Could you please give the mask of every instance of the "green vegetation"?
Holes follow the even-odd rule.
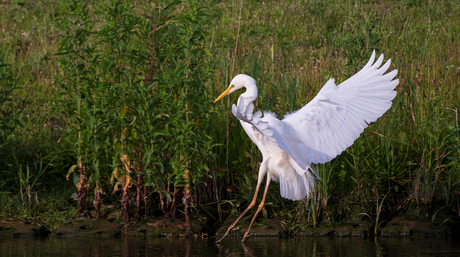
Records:
[[[209,228],[215,228],[227,215],[235,215],[247,206],[254,192],[260,153],[231,114],[230,105],[237,100],[237,94],[215,105],[211,103],[237,73],[246,73],[258,80],[259,96],[255,104],[257,109],[275,111],[279,116],[300,108],[312,99],[330,76],[341,82],[361,69],[374,49],[392,60],[391,69],[397,69],[400,82],[392,108],[376,122],[370,125],[352,146],[330,163],[317,166],[320,178],[317,190],[310,199],[294,202],[280,198],[276,183],[271,186],[262,217],[282,216],[289,231],[296,232],[307,226],[348,222],[367,222],[374,234],[393,216],[418,214],[417,219],[443,219],[460,216],[460,135],[458,125],[460,89],[460,4],[455,1],[332,1],[248,1],[223,1],[150,3],[135,0],[126,3],[110,0],[98,2],[10,1],[1,3],[0,29],[0,218],[40,220],[53,227],[70,216],[84,213],[98,217],[102,205],[115,205],[125,223],[154,215],[183,216],[209,220]]]

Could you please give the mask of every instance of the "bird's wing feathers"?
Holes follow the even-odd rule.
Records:
[[[397,73],[396,69],[384,75],[392,62],[388,61],[379,69],[384,59],[382,54],[374,64],[375,52],[373,52],[369,62],[356,74],[337,86],[332,78],[327,82],[313,100],[299,110],[286,116],[280,121],[270,112],[263,112],[265,117],[261,118],[261,111],[252,114],[254,107],[251,101],[246,107],[244,97],[240,97],[238,106],[232,105],[232,112],[238,119],[252,124],[253,128],[277,143],[279,147],[293,158],[302,170],[306,170],[311,163],[324,163],[330,161],[352,144],[368,125],[386,112],[391,106],[396,93],[394,89],[399,83],[398,79],[393,80]]]
[[[332,79],[325,84],[316,97],[305,106],[296,112],[286,116],[282,121],[268,117],[269,128],[272,132],[274,139],[282,150],[287,153],[304,169],[311,163],[324,163],[331,160],[351,145],[360,135],[370,122],[374,121],[382,115],[391,107],[392,101],[396,94],[394,90],[399,80],[392,80],[397,74],[396,70],[383,75],[390,65],[389,60],[379,69],[383,59],[382,54],[373,65],[375,55],[374,51],[369,61],[361,71],[337,86]]]
[[[234,103],[232,106],[232,111],[233,115],[237,117],[240,120],[244,121],[253,125],[253,128],[268,137],[272,138],[273,133],[272,130],[268,129],[269,124],[267,121],[261,120],[262,115],[261,111],[257,111],[256,113],[253,113],[254,107],[253,103],[251,101],[247,106],[245,111],[244,109],[245,105],[245,101],[243,97],[242,96],[239,100],[238,106],[237,107]]]

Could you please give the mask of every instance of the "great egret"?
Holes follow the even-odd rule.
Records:
[[[278,120],[272,112],[264,112],[264,118],[259,110],[253,114],[254,106],[252,102],[257,98],[256,81],[249,76],[242,74],[238,75],[231,81],[230,85],[213,103],[242,88],[246,88],[246,92],[240,95],[236,106],[232,105],[232,112],[239,120],[246,133],[257,146],[262,153],[263,159],[259,169],[257,186],[253,199],[247,208],[230,226],[217,243],[227,236],[231,230],[247,211],[255,205],[259,188],[266,174],[267,180],[262,200],[248,228],[243,237],[242,242],[248,237],[251,226],[262,209],[266,198],[267,190],[271,180],[275,181],[280,183],[280,192],[282,197],[293,200],[299,200],[307,196],[313,190],[316,175],[311,166],[312,163],[325,163],[333,159],[353,143],[370,123],[375,121],[389,109],[396,94],[394,89],[399,83],[398,79],[393,80],[398,71],[396,69],[384,75],[390,65],[390,59],[380,68],[384,58],[382,54],[374,64],[375,50],[368,63],[356,74],[337,86],[332,78],[325,84],[314,99],[298,111],[285,115],[283,120]]]

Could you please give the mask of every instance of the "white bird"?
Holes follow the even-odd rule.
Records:
[[[232,80],[230,85],[214,102],[218,101],[225,96],[245,87],[247,91],[240,95],[236,106],[232,105],[232,112],[239,120],[246,133],[257,146],[262,153],[263,159],[259,169],[257,186],[253,199],[247,208],[230,226],[218,243],[228,234],[245,213],[255,205],[259,188],[266,174],[267,182],[262,200],[246,232],[243,237],[242,242],[248,237],[251,226],[264,205],[268,187],[271,181],[279,182],[281,197],[293,200],[299,200],[309,195],[314,189],[316,175],[311,163],[325,163],[330,161],[351,145],[360,135],[370,122],[374,122],[389,109],[396,94],[394,90],[399,83],[398,79],[393,80],[397,74],[397,69],[384,75],[390,65],[391,59],[380,68],[384,58],[382,54],[374,64],[375,50],[368,63],[356,74],[337,86],[332,78],[325,84],[314,99],[298,111],[285,115],[283,120],[279,120],[272,112],[264,112],[264,118],[259,110],[253,114],[254,106],[252,102],[257,98],[256,81],[249,76],[242,74],[238,75]]]

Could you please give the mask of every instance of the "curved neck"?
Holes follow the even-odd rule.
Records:
[[[258,92],[257,89],[256,85],[252,83],[245,83],[244,87],[246,88],[246,91],[240,95],[237,105],[239,105],[240,101],[240,98],[244,98],[245,110],[247,106],[247,105],[252,102],[256,100]]]

